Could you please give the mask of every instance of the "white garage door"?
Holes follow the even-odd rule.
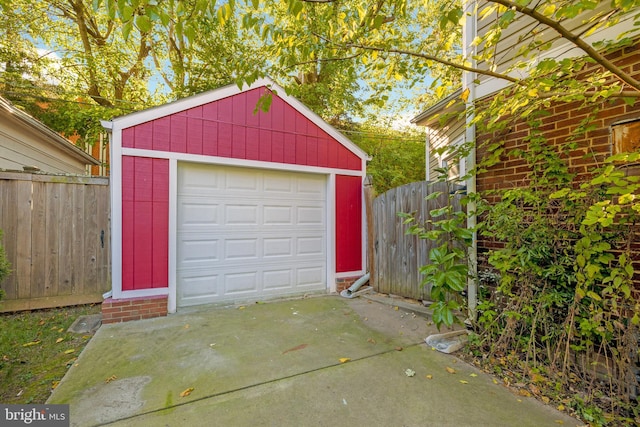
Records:
[[[322,175],[221,166],[181,163],[178,169],[177,258],[177,303],[179,307],[208,303],[250,300],[297,294],[326,289],[326,177]]]

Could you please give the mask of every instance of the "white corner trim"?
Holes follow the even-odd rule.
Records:
[[[236,158],[189,154],[173,152],[130,148],[121,148],[122,155],[140,157],[156,158],[198,163],[207,164],[215,164],[229,166],[233,166],[290,171],[326,174],[335,173],[342,175],[359,176],[365,176],[366,169],[355,170],[303,165],[288,163],[240,159]],[[361,160],[366,166],[365,160]]]
[[[335,282],[336,272],[336,187],[336,173],[329,173],[326,184],[327,185],[326,192],[326,219],[327,217],[326,232],[327,234],[326,247],[327,285],[329,292],[336,292],[337,287]]]
[[[140,298],[156,296],[164,296],[168,295],[168,288],[153,288],[136,290],[132,290],[121,292],[119,297],[112,296],[113,299],[119,299]]]
[[[178,169],[178,163],[176,159],[169,160],[169,204],[168,245],[168,313],[175,313],[177,309],[177,217]]]

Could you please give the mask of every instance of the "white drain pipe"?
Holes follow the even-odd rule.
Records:
[[[357,292],[363,285],[369,281],[370,277],[370,273],[367,273],[361,277],[355,282],[347,289],[342,291],[340,294],[342,297],[349,298],[353,298],[357,296]]]

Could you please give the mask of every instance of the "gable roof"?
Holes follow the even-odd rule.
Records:
[[[257,79],[252,85],[245,85],[242,89],[234,84],[225,86],[165,104],[115,118],[110,121],[103,121],[101,125],[110,130],[123,129],[203,105],[259,88],[264,87],[270,90],[273,94],[281,99],[336,140],[361,159],[370,160],[368,154],[327,122],[294,97],[287,95],[285,90],[272,80],[268,78]]]
[[[30,115],[14,106],[10,101],[0,96],[0,113],[9,117],[13,118],[18,121],[24,126],[35,132],[51,145],[63,151],[72,157],[86,164],[99,165],[99,161],[65,138],[52,129]]]

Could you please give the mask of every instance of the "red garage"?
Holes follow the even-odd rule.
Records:
[[[236,86],[226,87],[118,118],[104,124],[111,133],[112,271],[112,295],[102,304],[105,323],[152,317],[191,305],[258,301],[278,297],[336,291],[336,280],[359,277],[365,272],[362,189],[368,157],[361,149],[270,80],[265,79],[241,90]],[[272,99],[268,112],[255,111],[259,98],[271,91]]]

